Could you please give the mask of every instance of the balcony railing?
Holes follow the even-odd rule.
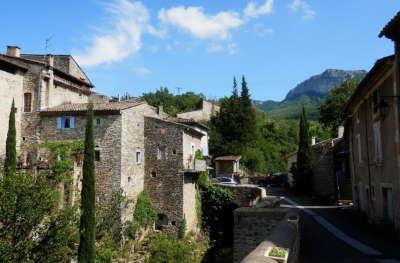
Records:
[[[185,172],[202,172],[207,170],[207,165],[205,160],[189,159],[184,163],[184,168]]]

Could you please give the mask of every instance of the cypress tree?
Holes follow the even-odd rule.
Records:
[[[16,137],[15,116],[16,110],[15,106],[14,99],[13,99],[10,111],[9,118],[9,123],[6,142],[6,153],[4,165],[4,172],[5,176],[15,174],[16,170],[17,157],[16,150]]]
[[[256,120],[256,114],[251,101],[249,90],[247,86],[247,83],[243,75],[242,80],[241,94],[239,100],[239,108],[238,114],[239,118],[238,123],[240,123],[239,129],[240,131],[240,143],[243,145],[247,145],[252,142],[256,136],[257,127]]]
[[[80,241],[78,251],[78,263],[93,263],[95,259],[95,226],[96,228],[95,219],[95,165],[94,161],[95,155],[94,146],[93,121],[93,104],[89,102],[87,113],[87,121],[86,126],[84,148],[83,175],[81,195],[81,207],[80,230]]]
[[[306,116],[305,109],[303,105],[300,117],[299,126],[299,140],[297,156],[297,167],[296,171],[295,176],[296,187],[299,192],[310,192],[312,188],[312,161],[311,146],[309,130],[309,125]]]

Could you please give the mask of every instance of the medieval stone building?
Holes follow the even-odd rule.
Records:
[[[149,192],[152,202],[160,212],[158,221],[155,227],[170,232],[176,232],[181,225],[184,218],[185,218],[188,231],[196,231],[198,223],[196,213],[196,179],[200,172],[206,171],[206,165],[205,161],[196,159],[195,154],[197,150],[201,150],[201,140],[203,134],[192,127],[184,124],[156,118],[145,117],[145,149],[146,153],[145,158],[145,189]]]
[[[384,222],[392,224],[400,234],[400,145],[399,137],[400,109],[399,103],[400,85],[400,12],[383,29],[379,36],[384,36],[394,41],[395,49],[395,55],[389,56],[379,59],[358,86],[351,98],[346,108],[349,116],[346,126],[346,139],[349,149],[354,203],[359,209],[367,214],[370,219],[377,222]]]

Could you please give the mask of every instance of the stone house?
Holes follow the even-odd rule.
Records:
[[[400,149],[399,132],[400,117],[399,113],[400,75],[400,12],[384,27],[379,36],[384,36],[394,41],[395,49],[395,55],[389,56],[379,59],[361,82],[350,99],[346,107],[346,111],[349,115],[346,125],[346,140],[350,154],[350,165],[354,204],[371,219],[377,222],[385,222],[393,225],[399,234],[400,232]]]
[[[12,99],[14,98],[17,111],[17,119],[16,124],[19,161],[19,166],[31,166],[37,159],[37,151],[31,147],[37,144],[40,138],[40,111],[47,108],[56,106],[67,103],[83,103],[87,102],[93,86],[89,80],[71,56],[63,55],[31,55],[21,54],[19,48],[14,46],[8,46],[6,55],[0,54],[0,60],[3,64],[14,65],[14,67],[19,67],[18,73],[13,75],[15,80],[11,81],[12,78],[8,71],[1,70],[1,76],[9,80],[2,80],[1,90],[2,96],[0,98],[2,105],[8,106],[1,111],[1,117],[8,116]],[[0,134],[6,134],[8,127],[4,124],[0,129]],[[0,158],[4,158],[4,146],[0,152]],[[4,145],[5,137],[1,136],[0,145]],[[2,123],[9,123],[6,120]]]
[[[218,177],[230,177],[232,178],[241,174],[240,166],[240,162],[241,156],[236,156],[230,155],[232,156],[221,156],[214,158],[215,168],[215,176]]]
[[[155,108],[140,100],[135,100],[131,101],[115,102],[94,103],[94,122],[95,140],[96,146],[95,150],[96,170],[96,190],[97,200],[105,201],[111,192],[121,189],[128,200],[135,200],[138,194],[144,190],[144,157],[145,153],[144,146],[144,116],[158,116]],[[45,109],[40,112],[41,116],[41,124],[40,128],[42,141],[48,140],[53,141],[83,139],[85,131],[87,103],[80,103],[78,104],[66,104]],[[80,180],[75,178],[76,186],[78,190]],[[123,215],[123,219],[129,219],[132,215]]]
[[[220,107],[214,102],[201,99],[198,106],[196,110],[177,114],[177,117],[180,118],[187,119],[191,119],[195,121],[209,121],[213,115],[214,116],[217,112],[219,112]]]
[[[160,212],[156,227],[158,229],[173,233],[177,232],[185,217],[186,223],[187,231],[197,231],[197,227],[198,223],[196,209],[196,181],[199,173],[206,171],[206,164],[204,160],[195,160],[195,151],[201,149],[201,140],[203,133],[188,125],[157,118],[145,117],[145,188],[149,194],[153,204]]]

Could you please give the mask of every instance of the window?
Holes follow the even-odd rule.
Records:
[[[57,117],[57,128],[62,129],[70,129],[75,128],[75,117],[69,116],[65,116],[61,117]]]
[[[358,158],[358,162],[361,163],[362,163],[362,159],[361,144],[360,134],[357,134],[356,137],[357,150]]]
[[[191,144],[191,155],[194,156],[195,154],[195,145],[193,144]]]
[[[96,126],[100,126],[101,123],[101,119],[100,118],[96,118]]]
[[[32,94],[30,93],[24,93],[24,112],[31,112],[32,96]]]
[[[161,146],[159,146],[157,150],[157,160],[161,160],[165,159],[165,147]]]
[[[375,154],[375,161],[381,161],[382,159],[382,152],[381,137],[380,126],[380,122],[375,122],[373,125],[374,146]]]
[[[100,161],[100,150],[99,149],[95,149],[95,161]]]
[[[137,150],[136,153],[136,163],[139,164],[141,163],[141,151]]]
[[[151,173],[151,177],[154,178],[157,176],[157,172],[154,170],[152,170]]]

